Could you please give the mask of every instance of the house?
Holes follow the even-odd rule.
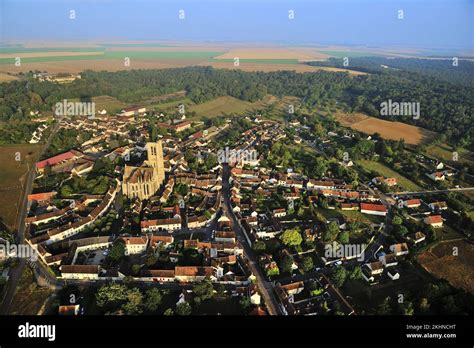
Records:
[[[49,158],[38,162],[36,164],[36,169],[38,173],[42,174],[47,166],[48,167],[53,167],[61,165],[61,164],[74,159],[77,157],[72,151],[68,151],[68,152],[63,153]]]
[[[79,313],[80,306],[77,304],[75,305],[60,305],[58,309],[58,314],[61,315],[78,315]]]
[[[175,276],[176,280],[183,282],[191,282],[204,280],[207,277],[215,278],[213,274],[213,268],[211,267],[181,266],[175,266]]]
[[[341,210],[359,210],[359,204],[355,203],[341,203]]]
[[[408,208],[417,208],[421,206],[421,200],[419,199],[408,199],[410,200],[405,200],[403,203],[404,206]]]
[[[417,244],[422,242],[426,239],[426,235],[423,233],[419,231],[414,234],[409,236],[409,239],[415,243],[413,244]]]
[[[167,219],[163,219],[147,220],[141,221],[141,231],[143,232],[158,231],[173,231],[181,229],[181,218],[171,218]]]
[[[61,275],[63,279],[69,279],[90,280],[97,280],[99,277],[100,265],[61,265],[60,267]]]
[[[435,228],[438,228],[443,226],[443,221],[441,215],[431,215],[433,216],[429,216],[424,219],[424,223],[431,226]]]
[[[376,261],[366,264],[365,263],[362,267],[362,275],[364,279],[368,282],[373,282],[375,281],[375,277],[380,275],[383,273],[383,269],[384,267],[382,262],[380,261]]]
[[[389,187],[397,185],[397,179],[393,177],[386,178],[382,176],[378,176],[380,177],[374,177],[372,180],[373,183],[377,185],[384,183]]]
[[[428,174],[427,174],[429,178],[435,181],[441,181],[445,180],[445,176],[443,172],[436,172]]]
[[[33,194],[28,195],[28,202],[30,202],[35,201],[40,203],[43,202],[49,201],[58,193],[54,191],[50,192],[49,192]]]
[[[283,208],[279,209],[274,209],[273,212],[273,216],[277,218],[281,217],[285,217],[287,214],[285,209]]]
[[[146,112],[146,108],[144,107],[132,107],[121,110],[121,112],[117,114],[117,116],[122,117],[128,117],[133,116],[136,114],[142,114]]]
[[[217,231],[215,235],[215,241],[218,242],[224,242],[235,243],[236,236],[234,232],[230,231],[230,232],[221,231]]]
[[[207,218],[204,216],[191,216],[193,217],[188,217],[188,228],[199,228],[204,227],[207,223]]]
[[[408,247],[406,243],[397,243],[399,244],[394,244],[389,247],[390,251],[396,256],[400,256],[407,255],[409,252]]]
[[[389,254],[381,253],[383,254],[379,256],[379,260],[384,266],[385,267],[392,267],[397,265],[398,263],[397,259],[395,254]]]
[[[448,209],[447,203],[444,201],[440,201],[438,202],[433,202],[429,204],[430,209],[433,211],[446,210]]]
[[[144,237],[121,237],[120,239],[124,242],[125,246],[125,254],[126,256],[131,255],[140,254],[146,251],[147,243],[147,239]]]
[[[387,211],[386,207],[382,204],[362,203],[360,203],[360,211],[363,213],[373,215],[385,216],[387,215]]]
[[[175,281],[175,271],[173,270],[143,270],[140,275],[140,280],[144,281],[163,282],[171,282]]]

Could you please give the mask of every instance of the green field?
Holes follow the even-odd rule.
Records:
[[[441,144],[431,145],[427,147],[426,152],[427,155],[435,157],[445,162],[451,163],[455,163],[453,160],[453,154],[456,150],[449,145],[443,143]],[[458,162],[461,163],[471,164],[474,160],[474,154],[466,149],[457,149],[458,157]]]
[[[345,51],[329,51],[323,50],[325,51],[318,51],[318,52],[329,55],[336,58],[353,57],[361,57],[374,56],[378,56],[378,54],[371,53],[367,52]]]
[[[91,55],[53,56],[41,57],[28,57],[22,58],[22,62],[27,63],[47,62],[54,61],[87,60],[119,59],[121,60],[127,57],[131,59],[144,60],[195,60],[210,61],[214,57],[222,54],[225,52],[209,51],[106,51],[97,48],[91,51],[103,51],[104,53],[99,55],[95,54]],[[0,58],[0,64],[15,64],[15,58]],[[51,52],[47,49],[42,49],[36,52]],[[76,51],[79,52],[87,52],[87,50]],[[15,52],[7,52],[10,53],[17,53]],[[21,59],[21,54],[19,56]]]
[[[96,113],[97,113],[103,109],[107,110],[108,114],[112,115],[120,111],[126,107],[127,107],[127,104],[121,101],[114,97],[104,95],[102,96],[93,97],[92,96],[91,101],[95,103],[95,109]],[[72,102],[79,101],[78,97],[75,99],[71,99]]]
[[[399,185],[404,189],[410,191],[418,191],[422,188],[410,180],[391,169],[379,162],[372,161],[366,160],[360,160],[356,162],[367,171],[374,171],[386,177],[395,177],[397,180]]]
[[[296,59],[239,59],[239,63],[249,63],[268,64],[299,64],[299,61]],[[212,59],[212,61],[217,62],[222,62],[226,63],[230,62],[234,62],[234,59]]]

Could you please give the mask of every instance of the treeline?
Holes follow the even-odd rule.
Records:
[[[325,61],[309,62],[308,64],[314,66],[322,66],[342,68],[348,68],[359,71],[371,73],[385,73],[399,75],[399,74],[416,73],[427,75],[443,81],[470,87],[474,87],[474,62],[467,60],[462,60],[454,57],[450,59],[433,59],[411,58],[396,58],[374,57],[351,57],[349,60],[349,67],[344,66],[344,60],[341,58],[331,58]]]
[[[336,106],[347,110],[364,112],[379,118],[380,103],[389,99],[396,101],[420,102],[422,115],[416,120],[408,116],[388,117],[446,134],[448,140],[459,146],[470,146],[474,137],[473,125],[474,105],[474,89],[441,81],[435,78],[415,73],[399,71],[391,73],[385,72],[353,77],[348,74],[322,71],[311,73],[298,73],[289,71],[269,72],[245,72],[237,70],[217,70],[210,67],[191,67],[162,70],[138,70],[114,72],[84,72],[83,78],[67,85],[59,85],[49,82],[36,82],[31,79],[0,84],[0,120],[25,119],[31,109],[51,110],[54,104],[62,99],[83,98],[100,95],[111,95],[125,102],[138,104],[143,100],[150,97],[174,92],[178,90],[186,90],[188,96],[194,103],[201,103],[219,96],[228,95],[247,101],[254,102],[269,94],[281,97],[287,95],[301,98],[305,106],[311,109],[320,108],[334,111]]]

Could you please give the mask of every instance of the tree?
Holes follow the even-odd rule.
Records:
[[[125,245],[123,241],[124,240],[117,240],[119,241],[115,242],[110,251],[109,256],[114,262],[119,262],[125,255]]]
[[[430,304],[427,298],[423,297],[420,299],[419,306],[419,312],[420,310],[421,314],[425,314],[429,312],[430,308]]]
[[[146,257],[145,263],[148,267],[152,267],[158,260],[158,259],[155,255],[151,254]]]
[[[403,219],[399,215],[395,215],[392,220],[392,223],[395,225],[401,225],[403,223]]]
[[[143,296],[139,289],[138,288],[135,288],[128,290],[127,295],[126,302],[122,307],[126,314],[132,315],[139,314],[143,312]]]
[[[150,312],[156,312],[161,304],[163,299],[163,296],[160,290],[156,288],[153,288],[148,290],[147,289],[145,303],[144,305],[146,309]]]
[[[339,227],[337,223],[338,222],[332,221],[328,224],[327,224],[322,236],[323,241],[327,242],[331,242],[335,240],[339,232]]]
[[[410,231],[408,231],[407,227],[406,227],[403,225],[398,225],[396,229],[397,233],[401,236],[407,235],[406,234]]]
[[[346,244],[349,243],[349,232],[347,231],[342,231],[338,236],[337,238],[338,242],[342,244]]]
[[[341,266],[341,267],[336,268],[332,275],[331,274],[331,279],[336,287],[342,287],[344,284],[347,277],[347,272],[345,268]]]
[[[181,302],[183,303],[179,303],[176,307],[175,313],[178,315],[183,316],[191,315],[192,311],[192,307],[186,302]]]
[[[202,301],[209,299],[213,297],[214,291],[212,283],[210,279],[206,278],[201,282],[193,286],[193,293]]]
[[[285,252],[281,255],[278,265],[282,272],[285,273],[290,273],[292,272],[293,258],[292,256]]]
[[[266,250],[266,246],[265,242],[261,241],[262,240],[257,240],[252,246],[252,248],[255,252],[256,254],[260,254],[265,252]]]
[[[250,298],[248,296],[244,296],[240,299],[239,303],[241,307],[244,312],[248,310],[251,306],[252,305],[251,302]]]
[[[358,280],[362,279],[362,270],[360,266],[357,266],[349,273],[348,278],[351,280]]]
[[[312,258],[309,256],[304,256],[301,263],[301,268],[302,268],[304,272],[308,272],[312,270],[313,268],[314,267]]]
[[[390,297],[386,297],[384,301],[378,305],[376,312],[380,315],[388,315],[392,313],[392,310],[390,302],[391,302],[391,298]]]
[[[303,240],[301,234],[298,229],[287,229],[282,235],[281,239],[283,243],[284,244],[288,246],[299,246],[302,242]]]
[[[163,314],[165,316],[170,316],[174,315],[174,313],[173,309],[169,308],[165,310]]]
[[[119,304],[127,299],[127,289],[125,285],[119,284],[111,284],[109,285],[105,285],[100,288],[99,289],[96,294],[96,302],[97,306],[102,307],[113,307]]]
[[[274,267],[268,267],[267,270],[267,277],[270,278],[275,277],[279,275],[280,275],[280,270],[276,264],[272,266]]]

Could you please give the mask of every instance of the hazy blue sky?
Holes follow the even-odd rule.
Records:
[[[29,39],[45,39],[103,40],[112,39],[251,41],[265,41],[284,44],[293,43],[388,45],[430,47],[451,47],[474,48],[474,0],[273,0],[62,0],[0,0],[0,40]],[[405,20],[396,19],[398,9],[403,9]],[[76,10],[76,20],[69,20],[69,10]],[[179,20],[178,12],[182,8],[185,12],[185,20]],[[289,20],[288,13],[290,9],[295,11],[295,19]]]

